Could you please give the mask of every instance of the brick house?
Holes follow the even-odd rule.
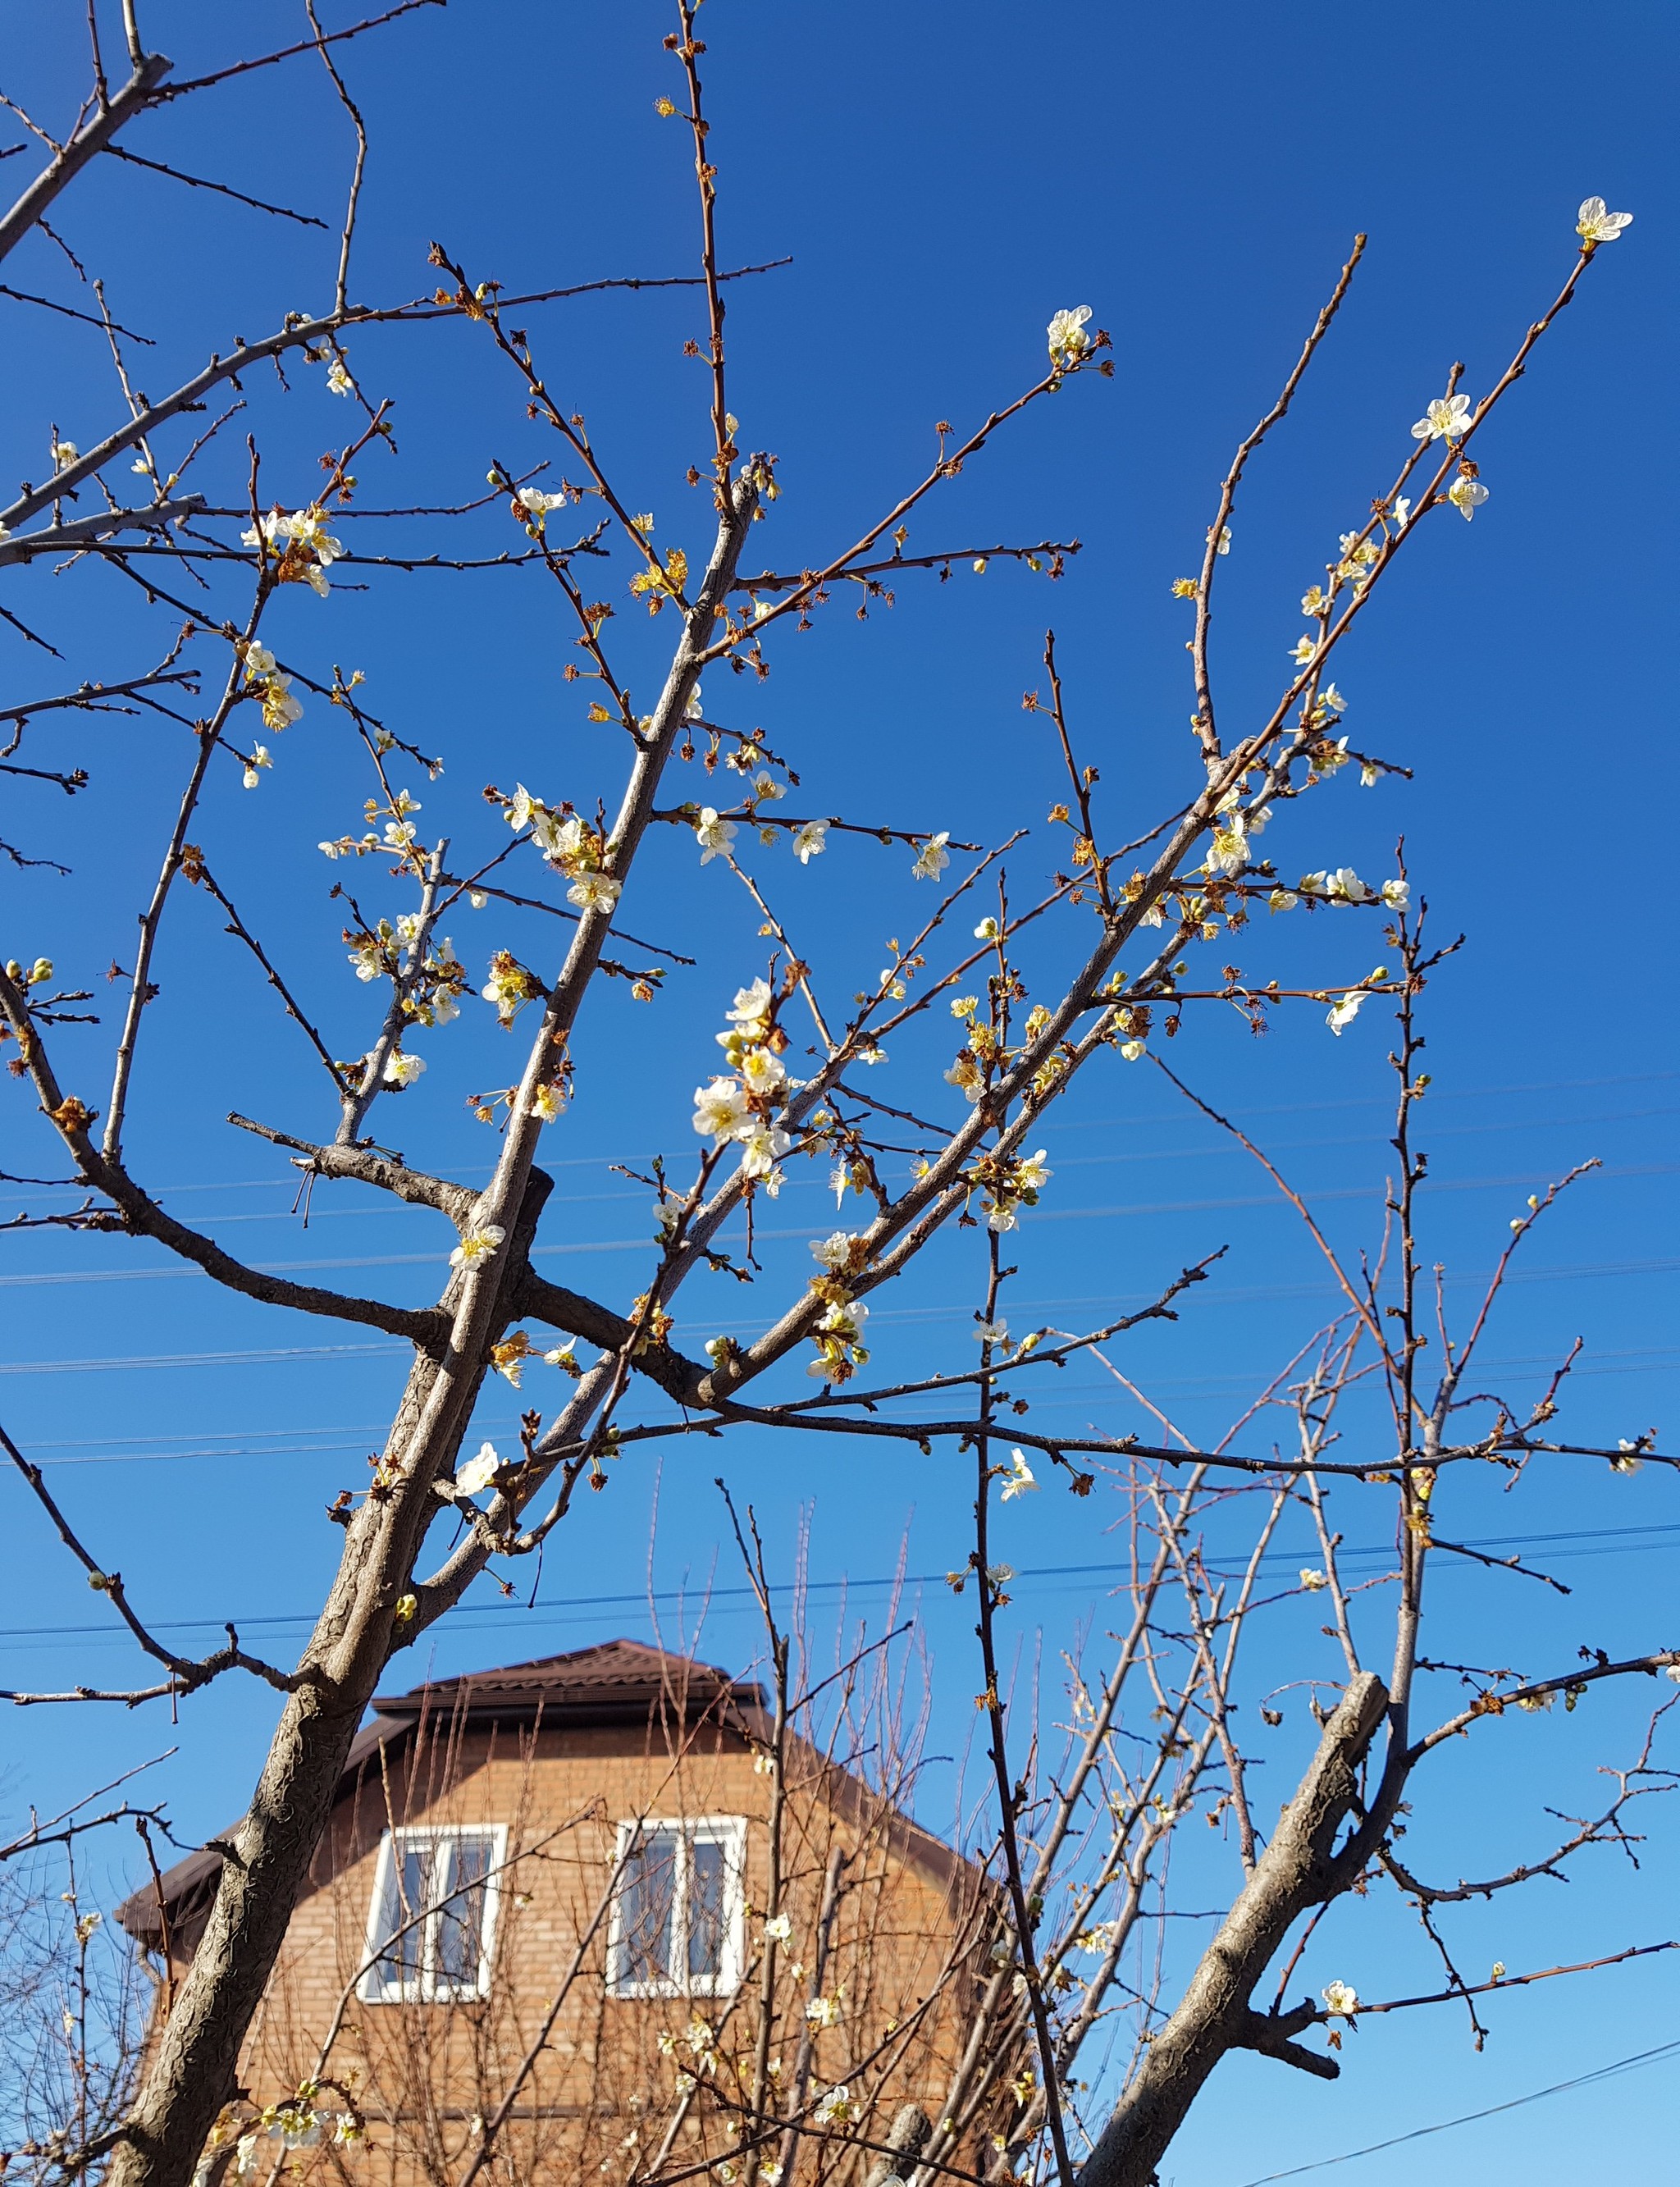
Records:
[[[513,2184],[702,2173],[743,2141],[743,2119],[758,2119],[756,2162],[729,2167],[738,2179],[864,2178],[904,2103],[940,2119],[980,1977],[989,1892],[980,1870],[913,1823],[881,1792],[792,1733],[785,1735],[779,1802],[765,1694],[715,1667],[623,1640],[380,1697],[351,1751],[323,1840],[241,2059],[239,2081],[254,2106],[277,2105],[316,2078],[323,2110],[350,2100],[366,2122],[366,2141],[352,2151],[324,2139],[288,2166],[392,2187],[459,2182],[495,2120],[493,2177]],[[169,1985],[184,1971],[207,1920],[220,1858],[208,1849],[182,1862],[119,1910]],[[244,2161],[266,2182],[283,2149],[266,2137]],[[944,2161],[964,2162],[985,2122],[978,2118]],[[812,2118],[834,2089],[847,2092],[837,2116]],[[816,2128],[795,2136],[773,2125],[789,2117]]]

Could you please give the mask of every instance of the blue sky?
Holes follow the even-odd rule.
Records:
[[[728,265],[793,259],[730,290],[731,399],[744,437],[782,457],[784,498],[755,536],[778,567],[849,543],[927,464],[935,420],[964,428],[1041,370],[1052,310],[1087,301],[1115,339],[1115,379],[1093,377],[999,436],[911,537],[911,550],[1078,537],[1055,588],[999,564],[899,585],[892,610],[834,610],[778,647],[770,682],[723,688],[803,776],[809,809],[989,839],[1060,794],[1042,729],[1020,711],[1052,620],[1081,749],[1098,762],[1117,836],[1139,833],[1184,796],[1192,756],[1184,607],[1169,596],[1192,569],[1233,444],[1268,404],[1358,229],[1366,265],[1289,424],[1254,465],[1220,571],[1223,710],[1268,704],[1334,535],[1388,484],[1408,426],[1458,358],[1484,389],[1568,269],[1575,205],[1589,191],[1637,219],[1605,250],[1478,450],[1492,493],[1473,526],[1436,520],[1337,663],[1355,740],[1416,770],[1368,793],[1340,783],[1277,827],[1266,846],[1287,872],[1341,863],[1380,876],[1401,833],[1438,925],[1465,949],[1431,989],[1426,1255],[1448,1264],[1455,1304],[1492,1264],[1511,1215],[1542,1182],[1592,1155],[1604,1167],[1534,1240],[1490,1346],[1501,1387],[1530,1397],[1577,1335],[1586,1341],[1570,1422],[1588,1441],[1655,1425],[1673,1448],[1676,1044],[1661,874],[1673,731],[1661,494],[1674,455],[1674,15],[1660,5],[1355,10],[1311,31],[1278,10],[811,7],[716,0],[705,28]],[[361,1476],[402,1373],[401,1349],[331,1324],[301,1329],[121,1241],[29,1234],[4,1245],[0,1414],[149,1612],[183,1641],[212,1645],[219,1620],[283,1656],[300,1639],[338,1542],[320,1517]],[[353,293],[368,301],[419,294],[429,242],[520,290],[689,268],[695,228],[681,129],[652,102],[673,87],[663,10],[458,0],[351,50],[345,65],[374,139]],[[1058,1177],[1020,1238],[1016,1325],[1123,1311],[1186,1261],[1228,1245],[1217,1274],[1175,1325],[1128,1340],[1125,1366],[1194,1434],[1216,1432],[1333,1308],[1308,1242],[1238,1150],[1139,1066],[1095,1075],[1046,1127]],[[254,1260],[346,1266],[343,1280],[429,1296],[447,1241],[433,1217],[318,1199],[298,1226],[279,1167],[219,1120],[238,1106],[291,1129],[327,1129],[306,1055],[199,900],[183,902],[130,1151],[138,1174]],[[480,782],[604,795],[618,758],[562,683],[569,635],[529,574],[383,576],[323,606],[300,588],[275,614],[284,649],[365,670],[370,704],[447,758],[428,800],[465,842],[492,843]],[[1643,2049],[1673,2029],[1674,1981],[1661,1959],[1501,2004],[1480,2059],[1443,2013],[1367,2026],[1334,2089],[1238,2061],[1174,2150],[1172,2177],[1232,2186]],[[548,1147],[559,1187],[547,1270],[616,1302],[641,1288],[647,1197],[606,1170],[687,1152],[688,1094],[728,993],[758,966],[750,908],[673,832],[645,879],[638,927],[702,966],[639,1012],[619,988],[600,997],[580,1054],[580,1095]],[[584,1644],[699,1629],[703,1652],[743,1663],[754,1646],[721,1548],[714,1450],[627,1463],[547,1561],[537,1608],[477,1601],[428,1639],[426,1661],[449,1671]],[[329,239],[124,167],[106,166],[61,207],[60,227],[115,312],[158,340],[136,370],[154,393],[240,335],[330,298]],[[1469,1661],[1671,1644],[1677,1509],[1672,1481],[1537,1472],[1509,1498],[1464,1492],[1474,1538],[1564,1538],[1535,1549],[1574,1589],[1566,1605],[1519,1581],[1438,1581],[1453,1644]],[[1264,1140],[1344,1245],[1372,1238],[1385,1161],[1386,1026],[1374,1009],[1340,1042],[1314,1007],[1263,1042],[1220,1014],[1188,1018],[1172,1060]],[[73,804],[45,790],[7,799],[8,835],[77,869],[69,882],[0,869],[6,954],[48,953],[79,978],[127,947],[183,766],[162,722],[90,729],[76,753],[95,778]],[[680,475],[705,457],[704,369],[680,355],[702,320],[683,291],[535,309],[528,324],[629,501],[698,548],[705,513]],[[961,1560],[967,1473],[867,1448],[744,1443],[729,1460],[784,1558],[812,1508],[812,1617],[879,1616],[907,1528],[912,1574]],[[361,1041],[324,871],[308,846],[357,825],[363,785],[318,706],[254,796],[230,769],[206,808],[205,844],[218,874],[320,1003],[330,1036]],[[202,1833],[237,1811],[273,1720],[261,1689],[226,1684],[191,1702],[177,1726],[152,1712],[33,1712],[9,1718],[0,1796],[47,1808],[164,1746],[158,1773],[184,1831]],[[469,329],[393,329],[351,345],[362,384],[396,402],[399,455],[362,469],[380,505],[469,498],[491,459],[529,464],[552,453]],[[344,119],[304,70],[256,76],[146,121],[138,150],[333,219],[347,168]],[[1442,1860],[1531,1851],[1544,1799],[1574,1811],[1624,1757],[1638,1710],[1502,1728],[1452,1787]],[[0,1659],[5,1684],[128,1680],[132,1658],[15,1488]],[[1011,1506],[1012,1640],[1046,1678],[1082,1622],[1101,1631],[1103,1566],[1118,1555],[1098,1507],[1045,1495]],[[86,447],[116,415],[109,361],[91,331],[3,301],[18,391],[0,423],[0,467],[41,477],[50,425]],[[1466,1954],[1539,1965],[1660,1935],[1673,1904],[1606,1854],[1568,1888],[1465,1915]],[[838,847],[802,875],[773,869],[784,912],[843,996],[918,912],[902,851]],[[253,380],[206,491],[243,494],[242,435],[256,433],[267,491],[301,499],[317,452],[343,429],[316,372]],[[38,572],[7,598],[68,653],[75,676],[130,673],[155,631],[116,579]],[[1431,2162],[1562,2181],[1601,2149],[1601,2097],[1566,2096],[1428,2144]],[[892,1375],[969,1357],[979,1264],[968,1246],[945,1247],[875,1316],[878,1363]],[[400,1144],[456,1175],[488,1168],[489,1134],[462,1121],[461,1097],[508,1071],[476,1027],[403,1099]],[[1244,937],[1244,970],[1313,981],[1360,976],[1374,960],[1351,919],[1278,920]],[[961,1606],[934,1584],[920,1612],[940,1695],[930,1750],[955,1755],[968,1738],[972,1643]],[[1431,1976],[1402,1923],[1363,1909],[1337,1916],[1340,1972],[1368,1996]],[[37,11],[3,8],[18,90],[60,119],[81,93],[81,58]],[[232,56],[231,33],[191,7],[157,8],[149,34],[189,74]],[[1660,2071],[1616,2086],[1624,2156],[1672,2146]],[[767,1261],[784,1274],[832,1204],[802,1182],[789,1189]],[[1071,1372],[1043,1417],[1132,1426],[1093,1370]],[[17,286],[76,301],[76,282],[35,238],[12,261]],[[0,630],[7,692],[58,689],[56,663]],[[4,1112],[5,1167],[50,1158],[14,1088]],[[456,534],[418,523],[413,551],[510,543],[505,518]],[[110,1030],[65,1035],[61,1071],[96,1083]],[[643,689],[666,624],[615,627]],[[291,12],[248,9],[239,47],[295,34]],[[473,956],[514,936],[468,914],[454,937]],[[694,1341],[751,1303],[698,1295]],[[1409,2175],[1411,2151],[1362,2163],[1372,2187]],[[1279,1659],[1298,1666],[1318,1621],[1306,1603]],[[930,1772],[924,1813],[950,1813],[952,1772]],[[1377,1546],[1385,1521],[1349,1510],[1349,1539]],[[510,1395],[486,1393],[486,1432],[508,1434]]]

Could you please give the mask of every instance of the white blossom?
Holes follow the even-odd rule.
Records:
[[[1000,1501],[1008,1501],[1030,1492],[1036,1492],[1037,1485],[1035,1476],[1022,1451],[1015,1447],[1011,1453],[1011,1470],[1000,1491]]]
[[[700,863],[704,865],[720,854],[728,856],[737,830],[734,824],[722,818],[716,809],[710,806],[701,807],[693,832],[701,849]]]
[[[1357,1993],[1352,1987],[1338,1980],[1331,1982],[1321,1993],[1331,2015],[1351,2018],[1357,2010],[1359,2003]]]
[[[342,358],[335,356],[329,367],[326,377],[326,385],[335,396],[347,396],[353,393],[355,385]]]
[[[535,1089],[531,1100],[529,1112],[534,1118],[544,1123],[554,1122],[562,1112],[565,1102],[561,1089],[556,1085],[544,1083]]]
[[[781,1059],[767,1048],[756,1047],[748,1049],[741,1060],[741,1076],[750,1093],[761,1096],[774,1096],[786,1086],[788,1075]]]
[[[1475,509],[1486,503],[1489,497],[1489,490],[1477,479],[1461,474],[1447,490],[1447,499],[1458,509],[1467,521],[1472,520]]]
[[[1432,401],[1423,417],[1411,429],[1412,437],[1421,441],[1432,441],[1441,437],[1451,441],[1463,436],[1474,421],[1468,396],[1459,393]]]
[[[1326,1022],[1338,1038],[1344,1028],[1353,1021],[1368,995],[1368,989],[1349,990],[1327,1015]]]
[[[471,1269],[493,1256],[505,1239],[505,1230],[499,1225],[490,1224],[472,1228],[464,1234],[460,1242],[450,1255],[450,1264]]]
[[[501,1462],[492,1443],[486,1440],[475,1457],[457,1468],[454,1484],[459,1492],[469,1496],[476,1496],[491,1485]]]
[[[1046,1166],[1046,1150],[1042,1149],[1024,1158],[1016,1166],[1012,1182],[1013,1189],[1022,1193],[1041,1191],[1054,1174],[1053,1171]]]
[[[818,2101],[813,2115],[817,2124],[823,2125],[842,2122],[850,2117],[851,2107],[848,2088],[842,2084],[829,2089]],[[807,2017],[812,2010],[807,2007]]]
[[[81,453],[76,444],[70,441],[55,438],[51,445],[51,456],[55,471],[63,471],[79,461]]]
[[[1394,500],[1392,514],[1396,531],[1403,530],[1408,520],[1412,504],[1408,497],[1400,496]]]
[[[749,1133],[738,1134],[743,1140],[742,1173],[746,1177],[761,1178],[768,1182],[775,1173],[775,1166],[780,1156],[787,1152],[789,1144],[788,1135],[778,1128],[761,1125]],[[779,1190],[779,1178],[774,1189]]]
[[[857,1240],[855,1234],[836,1230],[825,1239],[810,1241],[810,1251],[824,1268],[833,1271],[845,1269],[850,1265],[852,1249]]]
[[[1383,902],[1390,908],[1402,912],[1408,911],[1410,906],[1409,882],[1402,878],[1384,881],[1379,892]]]
[[[761,976],[747,987],[737,991],[733,1004],[725,1013],[726,1018],[739,1030],[739,1037],[751,1040],[761,1040],[773,998],[768,981]],[[720,1036],[721,1040],[732,1036]]]
[[[937,880],[950,863],[949,855],[945,846],[949,842],[949,831],[942,831],[930,838],[919,849],[913,867],[913,878],[917,880]]]
[[[744,1128],[753,1129],[754,1122],[747,1106],[746,1092],[737,1079],[716,1077],[708,1087],[695,1089],[693,1125],[696,1133],[711,1135],[720,1146],[741,1135]]]
[[[425,1070],[426,1065],[424,1058],[394,1050],[386,1059],[383,1071],[384,1081],[388,1084],[399,1088],[407,1087],[414,1082]]]
[[[1301,1568],[1299,1576],[1301,1587],[1306,1591],[1322,1591],[1329,1586],[1329,1580],[1324,1571],[1316,1568]]]
[[[791,838],[791,849],[802,864],[807,864],[812,857],[823,853],[826,846],[825,839],[829,823],[821,819],[812,819],[801,824]]]
[[[583,911],[610,911],[616,903],[621,891],[621,883],[612,876],[596,871],[587,871],[578,875],[567,892],[568,901]]]
[[[1632,223],[1633,216],[1628,213],[1608,211],[1605,199],[1599,196],[1591,196],[1582,202],[1577,216],[1576,233],[1588,244],[1598,244],[1616,240],[1624,228]]]
[[[1093,314],[1090,306],[1082,306],[1057,311],[1048,323],[1047,332],[1049,351],[1053,363],[1059,364],[1072,363],[1088,349],[1091,341],[1084,329]]]
[[[771,1916],[765,1923],[763,1932],[767,1941],[787,1942],[791,1936],[791,1920],[786,1914]]]

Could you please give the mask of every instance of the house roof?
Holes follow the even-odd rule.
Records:
[[[463,1712],[469,1721],[526,1721],[538,1715],[547,1727],[643,1723],[669,1710],[690,1723],[726,1701],[740,1708],[761,1706],[764,1698],[761,1688],[737,1682],[723,1669],[623,1639],[570,1653],[427,1684],[402,1695],[375,1696],[375,1713],[392,1717]]]
[[[675,1718],[686,1729],[727,1710],[739,1728],[757,1728],[765,1698],[759,1685],[736,1681],[722,1668],[622,1639],[565,1654],[422,1684],[404,1693],[374,1697],[372,1715],[349,1747],[334,1801],[353,1791],[367,1763],[384,1749],[409,1737],[424,1721],[444,1720],[463,1726],[539,1723],[548,1730],[621,1726],[639,1728]],[[115,1917],[136,1940],[154,1949],[162,1947],[166,1918],[171,1935],[195,1942],[220,1875],[222,1856],[211,1845],[184,1858],[118,1906]],[[237,1824],[221,1835],[231,1839]]]

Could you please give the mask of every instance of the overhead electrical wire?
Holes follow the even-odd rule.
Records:
[[[1297,2178],[1307,2173],[1351,2162],[1432,2135],[1510,2111],[1552,2096],[1592,2085],[1664,2058],[1680,2049],[1680,2040],[1673,2040],[1593,2071],[1464,2116],[1428,2125],[1352,2151],[1267,2174],[1245,2183],[1244,2187],[1273,2187],[1273,2183]]]
[[[531,1607],[500,1600],[460,1604],[447,1614],[501,1616],[522,1622],[610,1608],[676,1603],[700,1595],[709,1605],[739,1600],[750,1606],[757,1600],[751,1586],[667,1587],[570,1599]],[[1668,1537],[1680,1535],[1680,1521],[1674,1524],[1471,1538],[1464,1546],[1487,1550],[1544,1549],[1549,1557],[1616,1553],[1625,1549],[1680,1547]],[[942,1587],[950,1580],[945,1571],[806,1580],[801,1589],[805,1595]],[[1022,1567],[1015,1572],[1014,1582],[1124,1578],[1131,1567],[1115,1561]],[[0,1642],[78,1637],[126,1640],[126,1632],[108,1623],[0,1628]],[[258,1615],[237,1620],[240,1631],[310,1627],[313,1612]],[[1391,1544],[1344,1545],[1337,1554],[1345,1566],[1393,1558]],[[155,1633],[223,1630],[225,1621],[211,1617],[149,1622],[148,1629]],[[1299,1560],[1301,1550],[1285,1546],[1262,1552],[1261,1565],[1289,1565]],[[1209,1571],[1217,1574],[1222,1566],[1217,1555],[1205,1559]],[[789,1583],[773,1587],[773,1593],[793,1592]],[[1246,1569],[1246,1558],[1232,1564],[1233,1571]]]

